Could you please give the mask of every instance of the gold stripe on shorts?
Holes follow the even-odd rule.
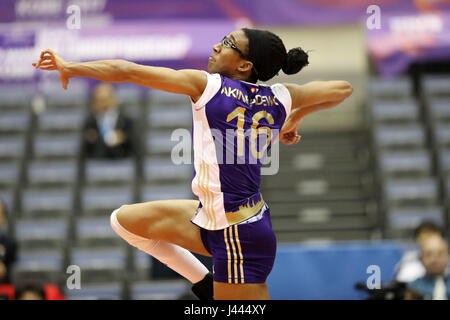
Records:
[[[240,262],[239,265],[241,278],[241,282],[242,284],[244,283],[244,279],[243,262],[243,256],[239,238],[238,231],[238,225],[234,225],[235,231],[236,243],[238,250]]]
[[[231,266],[231,260],[230,247],[228,242],[227,229],[224,229],[224,238],[226,246],[227,255],[228,279],[228,283],[232,283]]]
[[[234,244],[233,237],[233,231],[232,233],[233,228],[231,227],[229,227],[230,233],[230,241],[233,252],[234,264],[233,262],[234,268],[234,283],[238,283],[238,278],[237,263],[237,259],[236,248]]]

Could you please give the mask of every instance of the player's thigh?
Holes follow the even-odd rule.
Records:
[[[193,252],[205,255],[210,256],[203,244],[200,233],[200,228],[189,221],[192,219],[199,204],[199,200],[160,200],[123,206],[117,214],[117,218],[120,224],[131,233],[150,239],[164,240],[182,247]]]
[[[217,300],[269,300],[270,298],[267,283],[254,283],[238,284],[234,284],[219,282],[214,282],[214,299]]]

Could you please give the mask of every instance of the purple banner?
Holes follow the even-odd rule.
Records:
[[[68,15],[67,9],[72,5],[79,6],[83,19],[104,20],[112,22],[131,20],[141,20],[150,21],[172,19],[193,19],[244,20],[256,25],[303,25],[353,23],[357,22],[367,17],[366,9],[371,5],[378,5],[384,13],[400,13],[414,14],[450,10],[450,0],[444,0],[302,0],[176,0],[34,0],[1,0],[0,5],[0,22],[21,22],[28,23],[32,21],[49,22],[64,21]]]
[[[183,23],[130,22],[117,23],[106,28],[102,27],[85,27],[78,30],[47,28],[35,30],[30,28],[19,31],[9,30],[0,30],[0,81],[28,80],[33,78],[37,71],[32,68],[31,63],[38,59],[40,52],[48,48],[60,53],[62,57],[68,61],[88,61],[106,59],[122,59],[147,64],[170,67],[178,69],[187,68],[206,69],[208,57],[212,54],[212,46],[220,41],[225,35],[239,27],[235,22],[223,21],[222,22],[201,20],[196,22],[192,21],[187,21]]]
[[[380,73],[386,76],[393,76],[407,70],[411,63],[416,62],[425,62],[450,61],[450,14],[424,14],[420,15],[391,15],[383,16],[383,23],[380,29],[369,30],[367,34],[368,47],[370,55]]]

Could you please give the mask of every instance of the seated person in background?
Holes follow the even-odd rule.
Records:
[[[426,270],[425,275],[411,282],[407,283],[407,289],[405,293],[405,300],[417,299],[418,295],[428,300],[447,300],[450,295],[450,278],[446,271],[449,256],[448,253],[448,246],[446,240],[438,235],[434,235],[427,238],[421,245],[421,260]]]
[[[7,214],[6,207],[4,203],[0,197],[0,284],[7,284],[11,282],[11,272],[13,265],[16,260],[17,252],[17,242],[12,238],[8,235],[7,226]]]
[[[418,249],[416,250],[407,251],[403,256],[401,261],[397,264],[396,269],[396,274],[395,279],[397,282],[401,282],[405,283],[413,281],[420,277],[425,276],[425,269],[420,258],[420,252]],[[420,246],[431,236],[436,235],[443,237],[442,231],[437,225],[432,222],[425,221],[418,225],[414,231],[415,242]]]
[[[92,102],[92,111],[85,121],[83,128],[83,149],[85,156],[92,158],[122,158],[132,156],[135,152],[135,147],[133,143],[133,121],[120,111],[113,86],[110,84],[101,83],[95,87]]]

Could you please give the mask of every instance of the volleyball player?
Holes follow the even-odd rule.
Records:
[[[279,139],[286,144],[296,143],[300,140],[297,130],[302,118],[309,113],[338,105],[352,93],[353,87],[346,81],[315,81],[302,85],[292,83],[268,85],[257,84],[257,80],[268,81],[282,70],[287,74],[295,74],[308,64],[308,55],[300,47],[287,51],[281,39],[269,31],[243,28],[232,32],[215,45],[208,62],[208,72],[188,69],[182,70],[141,65],[122,60],[108,60],[79,63],[66,62],[61,56],[50,50],[43,51],[38,62],[32,65],[43,70],[58,70],[63,88],[67,89],[69,79],[73,77],[88,77],[108,82],[129,82],[173,93],[188,95],[192,102],[193,124],[194,172],[192,190],[199,200],[173,200],[155,201],[122,206],[111,214],[111,224],[116,233],[132,245],[150,254],[193,283],[193,292],[203,299],[270,299],[266,280],[273,266],[276,252],[276,238],[271,225],[269,208],[260,191],[261,163],[264,153],[268,151],[277,134],[277,130],[281,130]],[[213,276],[209,271],[191,252],[213,257]],[[235,134],[229,143],[216,144],[217,132],[226,138],[231,128]],[[219,155],[232,151],[232,164],[219,159]],[[258,145],[261,137],[267,137],[266,142]]]

